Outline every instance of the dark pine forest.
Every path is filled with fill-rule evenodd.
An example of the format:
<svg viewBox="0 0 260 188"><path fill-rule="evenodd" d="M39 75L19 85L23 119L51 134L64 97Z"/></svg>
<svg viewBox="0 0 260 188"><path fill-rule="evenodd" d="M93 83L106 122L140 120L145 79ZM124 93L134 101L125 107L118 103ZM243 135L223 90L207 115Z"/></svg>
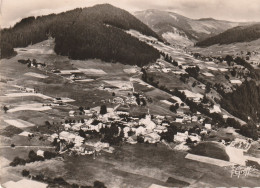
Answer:
<svg viewBox="0 0 260 188"><path fill-rule="evenodd" d="M160 40L162 39L147 26L126 11L107 4L86 8L80 8L58 14L51 14L46 16L30 17L23 19L11 28L1 30L1 58L5 58L14 55L14 47L23 47L40 42L47 39L50 35L55 38L55 52L60 55L65 55L72 59L82 59L98 58L104 61L111 62L120 62L126 64L142 66L157 59L160 55L158 51L152 47L124 32L123 30L135 29L145 35L152 36Z"/></svg>
<svg viewBox="0 0 260 188"><path fill-rule="evenodd" d="M210 46L216 44L229 44L239 42L249 42L260 38L260 24L253 24L255 25L244 26L240 26L232 28L220 34L206 39L202 41L200 41L195 45L203 47Z"/></svg>

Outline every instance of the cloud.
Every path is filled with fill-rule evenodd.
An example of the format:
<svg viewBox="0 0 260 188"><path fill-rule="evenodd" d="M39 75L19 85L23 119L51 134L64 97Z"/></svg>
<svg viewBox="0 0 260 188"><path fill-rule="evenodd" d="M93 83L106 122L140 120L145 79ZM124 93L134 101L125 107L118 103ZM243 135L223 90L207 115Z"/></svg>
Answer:
<svg viewBox="0 0 260 188"><path fill-rule="evenodd" d="M12 25L16 22L25 17L43 15L41 14L57 13L79 7L85 7L92 6L96 4L109 3L113 5L127 10L131 12L139 10L151 9L170 10L188 17L193 18L200 18L211 17L217 19L237 21L260 21L260 0L188 0L1 0L1 26L4 27Z"/></svg>

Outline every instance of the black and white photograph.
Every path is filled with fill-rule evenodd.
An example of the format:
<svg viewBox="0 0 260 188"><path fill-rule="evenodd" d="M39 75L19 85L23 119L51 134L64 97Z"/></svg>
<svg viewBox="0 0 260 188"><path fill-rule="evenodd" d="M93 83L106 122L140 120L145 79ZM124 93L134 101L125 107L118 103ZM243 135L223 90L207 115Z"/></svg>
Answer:
<svg viewBox="0 0 260 188"><path fill-rule="evenodd" d="M231 188L260 188L260 0L60 0L0 0L0 188Z"/></svg>

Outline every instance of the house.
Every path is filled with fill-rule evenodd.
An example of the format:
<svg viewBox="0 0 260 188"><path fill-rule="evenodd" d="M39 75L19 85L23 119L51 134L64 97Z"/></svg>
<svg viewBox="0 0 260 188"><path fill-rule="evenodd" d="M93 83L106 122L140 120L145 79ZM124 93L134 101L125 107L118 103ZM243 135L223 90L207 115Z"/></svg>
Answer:
<svg viewBox="0 0 260 188"><path fill-rule="evenodd" d="M167 128L163 126L158 126L153 130L158 133L167 132Z"/></svg>
<svg viewBox="0 0 260 188"><path fill-rule="evenodd" d="M137 136L146 134L147 133L146 128L142 127L144 126L138 126L140 127L136 128L136 134Z"/></svg>
<svg viewBox="0 0 260 188"><path fill-rule="evenodd" d="M188 136L188 131L184 132L186 133L177 132L176 136L175 134L174 137L174 141L177 142L186 142L187 139L189 135Z"/></svg>
<svg viewBox="0 0 260 188"><path fill-rule="evenodd" d="M224 119L226 119L230 117L229 115L225 115L224 113L223 118Z"/></svg>
<svg viewBox="0 0 260 188"><path fill-rule="evenodd" d="M144 135L144 142L152 143L156 143L159 142L161 137L157 134L157 133L154 132Z"/></svg>
<svg viewBox="0 0 260 188"><path fill-rule="evenodd" d="M128 137L128 133L131 129L128 127L124 127L123 131L124 133L124 137L127 138Z"/></svg>
<svg viewBox="0 0 260 188"><path fill-rule="evenodd" d="M73 110L69 111L69 115L70 117L74 117L75 113L75 111L71 111Z"/></svg>
<svg viewBox="0 0 260 188"><path fill-rule="evenodd" d="M37 151L37 156L45 157L44 156L44 151L40 150Z"/></svg>
<svg viewBox="0 0 260 188"><path fill-rule="evenodd" d="M176 118L175 122L182 123L183 123L184 119L183 117L176 117Z"/></svg>
<svg viewBox="0 0 260 188"><path fill-rule="evenodd" d="M161 102L167 105L171 105L169 106L173 105L173 103L167 100L161 100Z"/></svg>
<svg viewBox="0 0 260 188"><path fill-rule="evenodd" d="M214 105L212 109L210 109L210 113L221 113L220 105Z"/></svg>
<svg viewBox="0 0 260 188"><path fill-rule="evenodd" d="M9 181L3 184L2 185L3 188L47 188L48 184L47 184L40 182L32 180L27 179L23 179L21 180L16 182L12 181Z"/></svg>
<svg viewBox="0 0 260 188"><path fill-rule="evenodd" d="M64 124L64 129L66 130L70 130L71 128L70 124Z"/></svg>
<svg viewBox="0 0 260 188"><path fill-rule="evenodd" d="M178 115L184 115L184 110L182 109L177 109L176 111Z"/></svg>
<svg viewBox="0 0 260 188"><path fill-rule="evenodd" d="M55 133L51 135L48 139L48 140L52 142L57 138L58 138L59 135Z"/></svg>
<svg viewBox="0 0 260 188"><path fill-rule="evenodd" d="M196 116L192 116L191 119L192 122L197 122L198 121L198 117Z"/></svg>
<svg viewBox="0 0 260 188"><path fill-rule="evenodd" d="M194 133L193 133L187 138L190 138L192 142L199 142L201 139L202 138L198 135Z"/></svg>
<svg viewBox="0 0 260 188"><path fill-rule="evenodd" d="M205 128L207 129L211 129L211 127L212 129L211 124L205 124Z"/></svg>
<svg viewBox="0 0 260 188"><path fill-rule="evenodd" d="M195 102L200 102L203 97L203 95L201 94L192 92L188 90L180 90L180 92L183 92L186 96L187 98L191 99Z"/></svg>
<svg viewBox="0 0 260 188"><path fill-rule="evenodd" d="M75 124L72 126L72 130L77 131L79 131L81 127L83 124L84 123L76 123L78 124Z"/></svg>
<svg viewBox="0 0 260 188"><path fill-rule="evenodd" d="M171 69L169 68L164 68L163 67L162 72L167 73L171 71Z"/></svg>
<svg viewBox="0 0 260 188"><path fill-rule="evenodd" d="M242 83L242 81L238 80L230 80L230 83L234 85L241 85Z"/></svg>
<svg viewBox="0 0 260 188"><path fill-rule="evenodd" d="M206 85L204 84L200 84L198 85L197 85L200 89L205 90L206 89Z"/></svg>
<svg viewBox="0 0 260 188"><path fill-rule="evenodd" d="M59 138L62 139L63 139L68 142L73 142L75 139L76 135L73 134L66 131L63 131L59 134Z"/></svg>
<svg viewBox="0 0 260 188"><path fill-rule="evenodd" d="M84 141L84 138L80 136L75 136L74 142L75 144L75 146L81 146Z"/></svg>
<svg viewBox="0 0 260 188"><path fill-rule="evenodd" d="M132 96L131 97L127 97L125 100L126 103L128 104L137 105L136 98L137 97Z"/></svg>

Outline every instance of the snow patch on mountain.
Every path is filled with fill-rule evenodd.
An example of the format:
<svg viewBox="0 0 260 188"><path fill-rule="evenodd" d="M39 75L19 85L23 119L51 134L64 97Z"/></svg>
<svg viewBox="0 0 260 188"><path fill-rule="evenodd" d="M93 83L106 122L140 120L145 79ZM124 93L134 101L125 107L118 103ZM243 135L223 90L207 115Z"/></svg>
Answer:
<svg viewBox="0 0 260 188"><path fill-rule="evenodd" d="M169 15L176 20L177 22L178 20L178 19L175 15L171 14Z"/></svg>
<svg viewBox="0 0 260 188"><path fill-rule="evenodd" d="M194 44L190 39L189 40L187 36L181 35L179 33L175 32L166 32L162 34L162 37L168 41L169 43L173 44L177 44L181 46L192 46Z"/></svg>

